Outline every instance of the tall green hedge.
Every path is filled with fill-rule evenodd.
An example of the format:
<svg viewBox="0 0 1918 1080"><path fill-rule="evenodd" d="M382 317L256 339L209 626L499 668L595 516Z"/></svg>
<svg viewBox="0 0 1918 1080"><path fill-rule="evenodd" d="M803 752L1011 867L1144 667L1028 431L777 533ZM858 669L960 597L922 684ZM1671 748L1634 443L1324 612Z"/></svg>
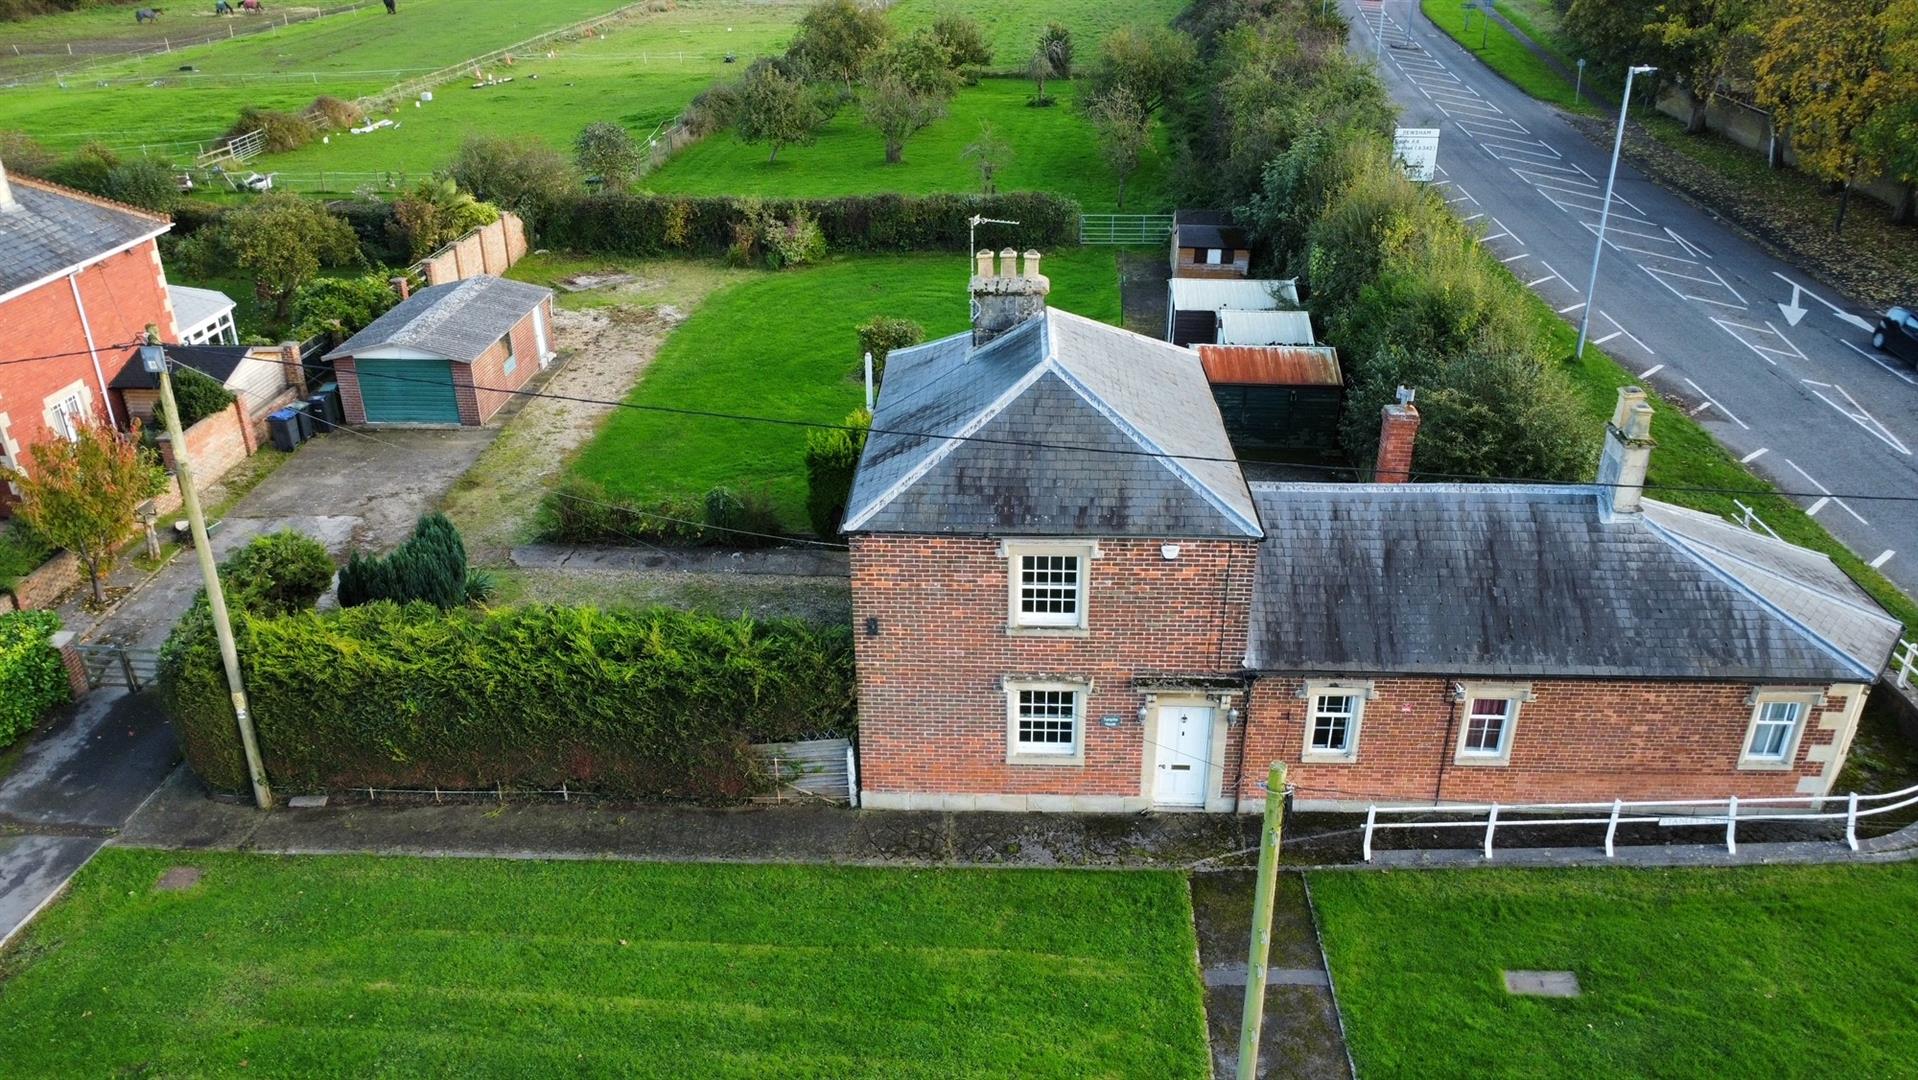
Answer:
<svg viewBox="0 0 1918 1080"><path fill-rule="evenodd" d="M790 200L762 200L728 196L696 197L615 193L581 195L556 206L541 222L541 245L576 251L651 257L675 253L722 255L733 245L737 230L767 215L789 221L799 212L816 221L833 253L967 249L969 220L975 215L1021 222L1018 227L982 225L972 241L991 248L1013 243L1047 250L1078 242L1079 206L1072 200L1044 193L1014 193L990 196L952 194L913 196L890 194Z"/></svg>
<svg viewBox="0 0 1918 1080"><path fill-rule="evenodd" d="M273 783L291 792L372 787L473 789L570 787L632 797L730 801L763 789L768 779L747 750L748 744L851 729L854 691L851 631L788 621L729 620L673 610L620 611L540 606L484 612L382 602L356 608L275 618L236 614L236 636L265 764ZM161 658L162 692L189 764L214 789L243 791L247 780L210 625L200 609L181 621Z"/></svg>
<svg viewBox="0 0 1918 1080"><path fill-rule="evenodd" d="M30 729L50 709L69 700L71 690L58 653L50 646L50 638L60 628L56 614L45 611L23 611L0 615L0 748L5 748Z"/></svg>

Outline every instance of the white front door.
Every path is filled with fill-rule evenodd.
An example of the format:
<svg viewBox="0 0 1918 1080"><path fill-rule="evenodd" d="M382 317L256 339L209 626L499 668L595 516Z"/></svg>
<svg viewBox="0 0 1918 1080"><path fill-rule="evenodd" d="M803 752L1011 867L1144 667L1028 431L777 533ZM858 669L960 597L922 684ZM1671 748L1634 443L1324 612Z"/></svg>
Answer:
<svg viewBox="0 0 1918 1080"><path fill-rule="evenodd" d="M1205 800L1205 786L1209 771L1210 738L1215 709L1207 706L1160 706L1159 717L1154 800L1156 804L1174 806L1202 806Z"/></svg>

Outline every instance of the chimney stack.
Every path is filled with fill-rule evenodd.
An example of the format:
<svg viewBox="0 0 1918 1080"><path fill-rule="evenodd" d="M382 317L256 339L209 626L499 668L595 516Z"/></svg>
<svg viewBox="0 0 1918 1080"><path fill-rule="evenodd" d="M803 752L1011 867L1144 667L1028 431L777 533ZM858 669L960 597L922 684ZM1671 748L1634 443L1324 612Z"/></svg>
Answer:
<svg viewBox="0 0 1918 1080"><path fill-rule="evenodd" d="M1036 251L1027 251L1023 273L1020 268L1018 253L1012 248L999 252L996 270L991 251L979 251L975 257L975 273L970 282L973 322L972 344L976 349L1045 311L1050 281L1039 272L1040 254Z"/></svg>
<svg viewBox="0 0 1918 1080"><path fill-rule="evenodd" d="M1413 402L1415 391L1402 386L1397 391L1398 403L1385 406L1382 411L1380 434L1373 481L1382 484L1404 483L1409 481L1415 441L1421 418Z"/></svg>
<svg viewBox="0 0 1918 1080"><path fill-rule="evenodd" d="M410 296L410 280L404 274L390 278L390 283L398 295L401 301L407 300Z"/></svg>
<svg viewBox="0 0 1918 1080"><path fill-rule="evenodd" d="M1607 435L1598 472L1601 500L1610 514L1635 513L1639 511L1651 452L1655 444L1650 433L1653 412L1642 389L1636 386L1620 387L1614 413L1607 426Z"/></svg>
<svg viewBox="0 0 1918 1080"><path fill-rule="evenodd" d="M14 196L5 168L4 162L0 160L0 213L8 213L20 210L20 206Z"/></svg>

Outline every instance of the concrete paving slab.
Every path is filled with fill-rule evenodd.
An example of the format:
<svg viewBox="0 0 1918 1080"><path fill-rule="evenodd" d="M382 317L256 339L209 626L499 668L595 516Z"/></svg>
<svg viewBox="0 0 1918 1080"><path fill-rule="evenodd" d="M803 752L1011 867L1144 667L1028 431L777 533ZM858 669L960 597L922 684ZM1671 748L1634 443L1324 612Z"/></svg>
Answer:
<svg viewBox="0 0 1918 1080"><path fill-rule="evenodd" d="M0 836L0 945L4 945L44 906L54 897L69 879L102 845L103 840L93 837L25 835L21 836Z"/></svg>
<svg viewBox="0 0 1918 1080"><path fill-rule="evenodd" d="M1257 1075L1263 1077L1350 1080L1350 1064L1302 878L1296 873L1280 873L1274 901L1273 932L1268 959L1268 981ZM1193 873L1191 886L1200 962L1206 987L1206 1008L1214 1076L1236 1075L1255 875L1249 871Z"/></svg>
<svg viewBox="0 0 1918 1080"><path fill-rule="evenodd" d="M1503 973L1505 986L1508 993L1520 996L1567 998L1580 997L1581 991L1576 973L1568 971L1508 970Z"/></svg>

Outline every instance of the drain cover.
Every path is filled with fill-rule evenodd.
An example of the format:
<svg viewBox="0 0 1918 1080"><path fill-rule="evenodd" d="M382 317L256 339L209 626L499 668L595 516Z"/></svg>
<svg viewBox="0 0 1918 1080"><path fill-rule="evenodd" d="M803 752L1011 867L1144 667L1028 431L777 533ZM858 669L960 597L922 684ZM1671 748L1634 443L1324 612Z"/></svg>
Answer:
<svg viewBox="0 0 1918 1080"><path fill-rule="evenodd" d="M1504 976L1507 991L1513 995L1568 998L1580 996L1581 990L1575 973L1570 971L1506 970Z"/></svg>

